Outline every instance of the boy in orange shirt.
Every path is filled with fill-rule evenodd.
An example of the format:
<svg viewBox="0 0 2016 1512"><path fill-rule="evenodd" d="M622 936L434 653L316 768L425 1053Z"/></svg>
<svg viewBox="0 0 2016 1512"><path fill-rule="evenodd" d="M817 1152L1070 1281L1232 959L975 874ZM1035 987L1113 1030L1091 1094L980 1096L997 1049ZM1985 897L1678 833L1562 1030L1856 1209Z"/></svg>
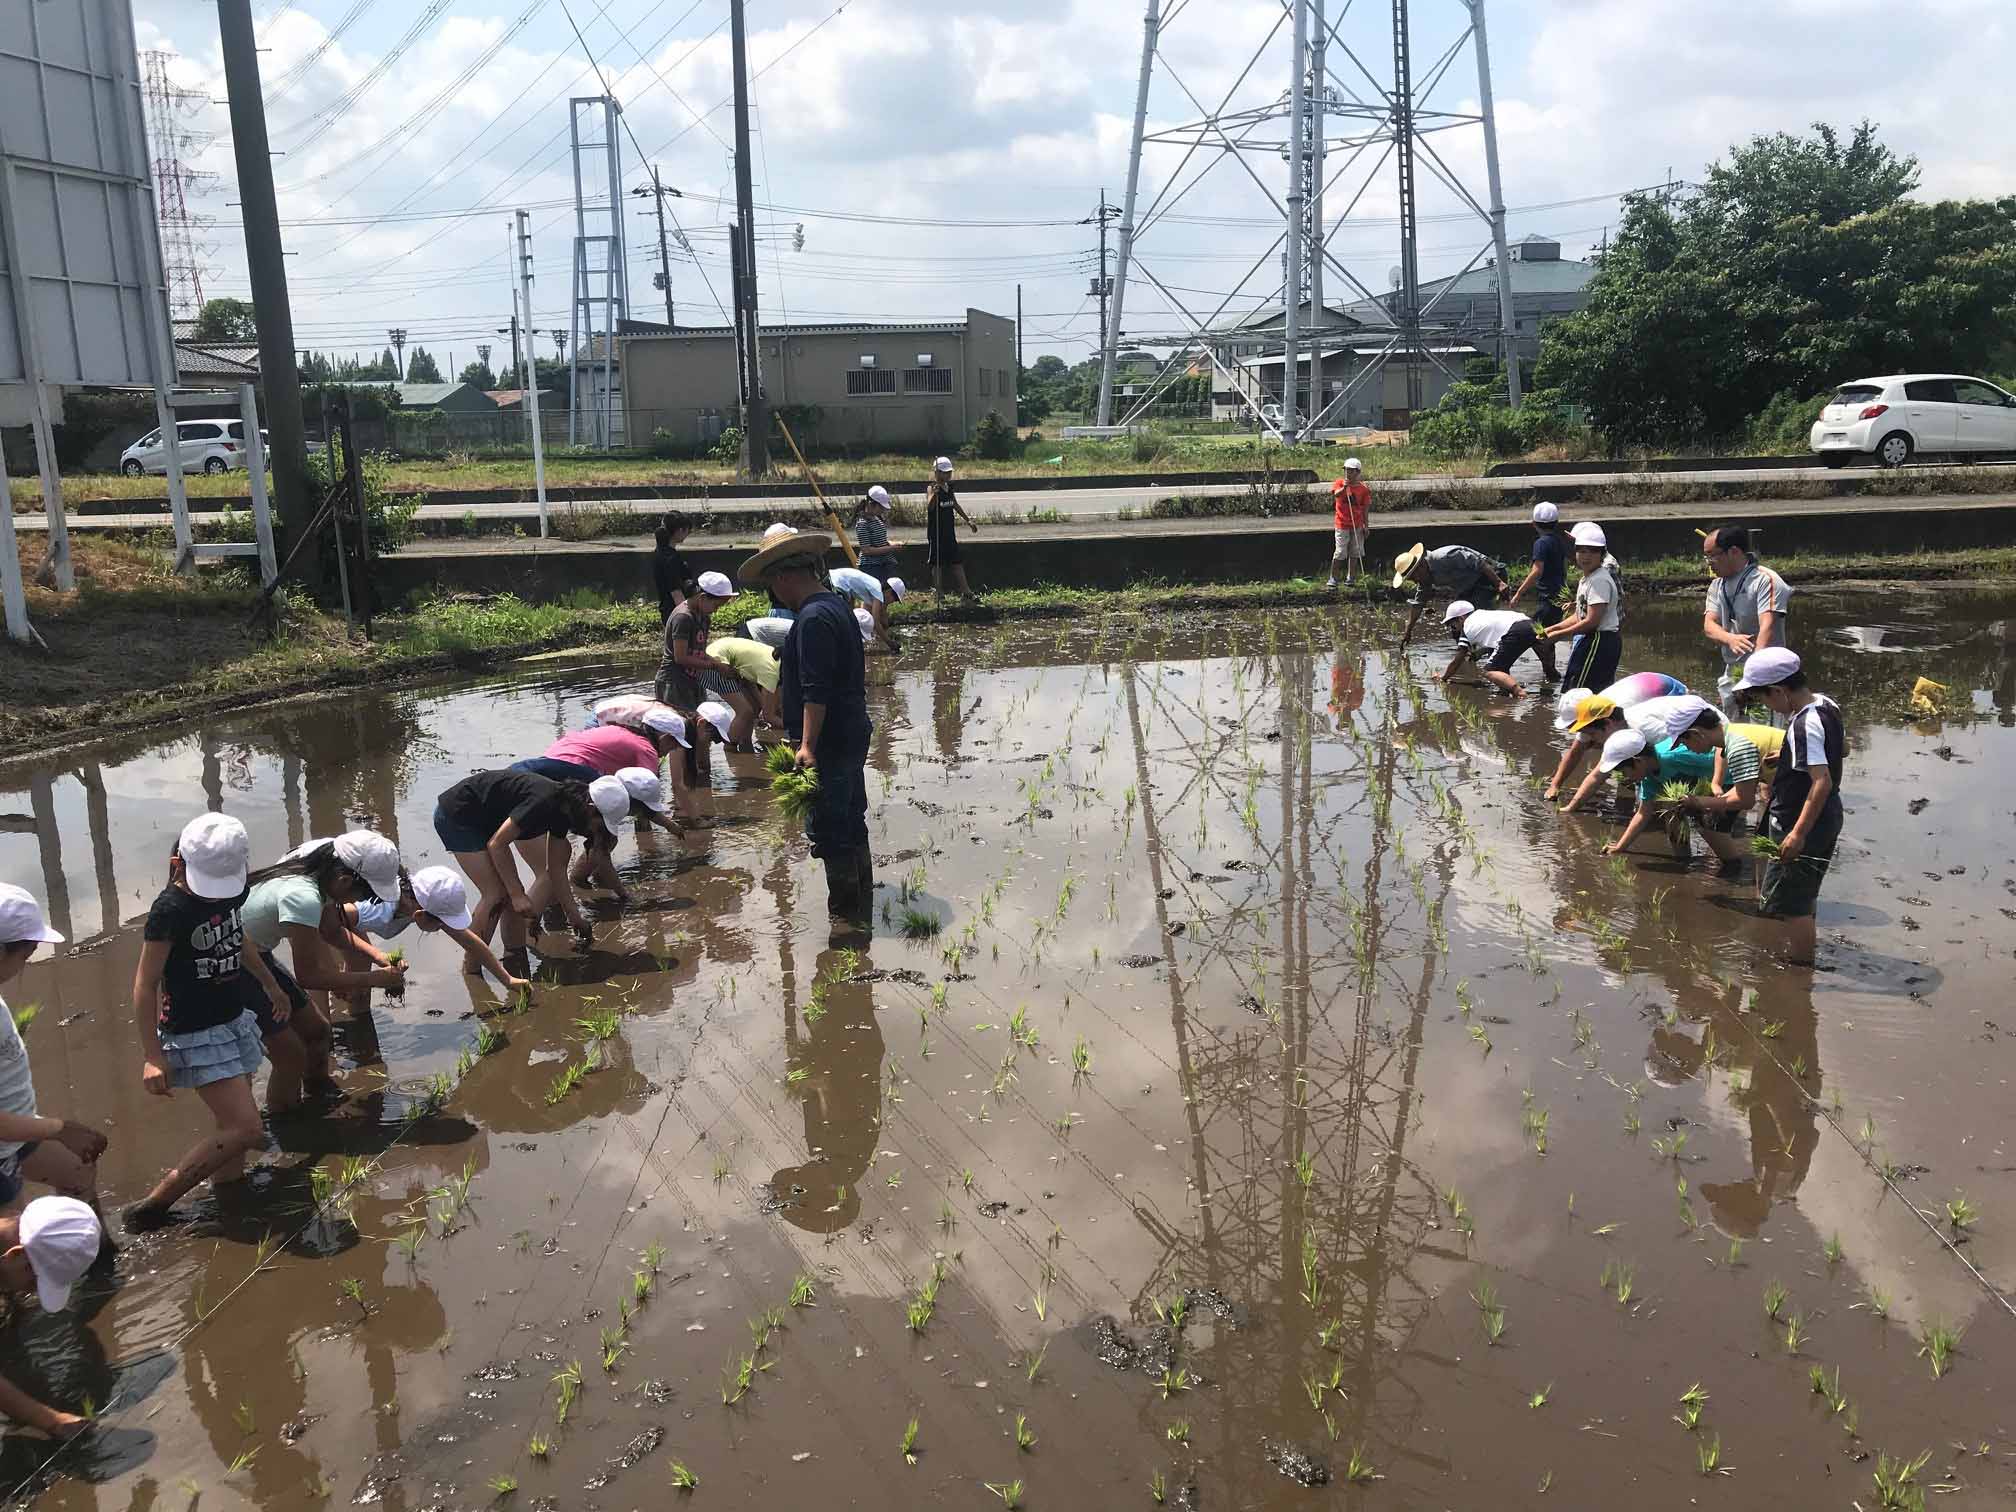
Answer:
<svg viewBox="0 0 2016 1512"><path fill-rule="evenodd" d="M1335 546L1327 588L1334 589L1339 586L1339 569L1344 568L1344 582L1349 583L1362 571L1369 520L1370 489L1362 480L1362 467L1359 459L1353 456L1345 462L1345 476L1333 483Z"/></svg>

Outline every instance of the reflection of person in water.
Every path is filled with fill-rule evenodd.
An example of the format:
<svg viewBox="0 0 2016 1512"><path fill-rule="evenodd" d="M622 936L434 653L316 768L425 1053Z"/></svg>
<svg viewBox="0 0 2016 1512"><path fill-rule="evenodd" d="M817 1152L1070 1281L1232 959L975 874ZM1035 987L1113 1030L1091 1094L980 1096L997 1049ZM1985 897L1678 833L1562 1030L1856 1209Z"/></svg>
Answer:
<svg viewBox="0 0 2016 1512"><path fill-rule="evenodd" d="M1340 730L1362 706L1365 694L1365 684L1361 653L1347 652L1340 642L1334 653L1329 710Z"/></svg>
<svg viewBox="0 0 2016 1512"><path fill-rule="evenodd" d="M934 657L931 666L933 725L938 753L947 763L958 758L963 741L965 712L963 705L964 665L955 658Z"/></svg>
<svg viewBox="0 0 2016 1512"><path fill-rule="evenodd" d="M784 1036L789 1071L807 1073L792 1089L802 1105L808 1158L805 1164L777 1172L770 1185L785 1218L798 1229L815 1233L833 1233L851 1224L860 1211L859 1185L873 1161L880 1134L884 1040L876 1019L871 987L866 983L841 982L824 988L824 1011L799 1031L797 1012L787 1003ZM817 966L822 980L840 956L836 951L821 955Z"/></svg>

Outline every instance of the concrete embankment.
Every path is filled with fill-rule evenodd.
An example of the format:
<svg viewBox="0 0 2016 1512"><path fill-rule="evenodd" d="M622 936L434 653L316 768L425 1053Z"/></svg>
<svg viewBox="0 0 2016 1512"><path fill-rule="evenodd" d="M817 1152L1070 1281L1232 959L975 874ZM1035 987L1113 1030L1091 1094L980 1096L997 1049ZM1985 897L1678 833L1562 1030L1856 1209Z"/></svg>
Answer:
<svg viewBox="0 0 2016 1512"><path fill-rule="evenodd" d="M975 586L1121 588L1149 582L1204 583L1264 580L1323 574L1331 553L1332 533L1322 517L1281 520L1245 519L1094 521L988 527L961 540ZM1726 520L1751 527L1766 554L1894 555L2016 546L2016 497L1956 496L1658 504L1602 517L1614 553L1626 562L1698 552L1697 530ZM647 596L651 591L648 536L577 542L491 539L416 543L373 564L373 580L388 603L428 592L511 594L539 603L585 588L622 596ZM1375 512L1368 551L1375 568L1414 543L1472 545L1512 564L1526 559L1534 535L1522 509ZM690 540L687 555L697 568L731 571L752 549L754 527ZM900 570L915 585L928 587L929 573L920 542L899 551Z"/></svg>

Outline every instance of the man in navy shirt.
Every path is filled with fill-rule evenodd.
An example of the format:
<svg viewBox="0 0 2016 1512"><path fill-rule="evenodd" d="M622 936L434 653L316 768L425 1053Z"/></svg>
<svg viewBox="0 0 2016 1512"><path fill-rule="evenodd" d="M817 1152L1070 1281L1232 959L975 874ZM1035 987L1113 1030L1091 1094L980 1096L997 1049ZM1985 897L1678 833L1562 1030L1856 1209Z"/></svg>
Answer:
<svg viewBox="0 0 2016 1512"><path fill-rule="evenodd" d="M1531 553L1532 568L1508 600L1508 607L1517 609L1521 598L1531 589L1535 594L1535 606L1529 618L1542 628L1558 622L1564 616L1561 601L1566 582L1567 551L1558 526L1558 508L1554 503L1542 501L1534 506L1531 518L1537 535ZM1558 678L1554 642L1543 638L1534 650L1550 683Z"/></svg>
<svg viewBox="0 0 2016 1512"><path fill-rule="evenodd" d="M806 822L806 837L827 871L830 916L865 925L873 910L874 880L866 817L865 767L872 727L865 705L865 668L861 633L849 604L823 582L819 566L833 539L823 532L798 532L775 539L738 569L743 584L765 586L795 618L780 655L779 699L786 732L795 743L798 766L815 770L820 787Z"/></svg>

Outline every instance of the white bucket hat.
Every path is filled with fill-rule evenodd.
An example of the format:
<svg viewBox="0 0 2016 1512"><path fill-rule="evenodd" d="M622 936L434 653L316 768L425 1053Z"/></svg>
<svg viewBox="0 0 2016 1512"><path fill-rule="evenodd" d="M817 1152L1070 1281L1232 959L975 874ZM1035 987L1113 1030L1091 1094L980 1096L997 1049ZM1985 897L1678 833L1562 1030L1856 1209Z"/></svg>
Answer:
<svg viewBox="0 0 2016 1512"><path fill-rule="evenodd" d="M625 784L616 777L597 777L588 785L590 798L600 813L606 826L614 831L630 813L631 794Z"/></svg>
<svg viewBox="0 0 2016 1512"><path fill-rule="evenodd" d="M698 705L697 715L715 730L724 742L730 739L730 730L735 717L734 710L722 702L709 700Z"/></svg>
<svg viewBox="0 0 2016 1512"><path fill-rule="evenodd" d="M660 776L656 771L643 767L627 767L619 770L614 780L618 781L626 792L628 798L642 803L654 813L662 814L667 812Z"/></svg>
<svg viewBox="0 0 2016 1512"><path fill-rule="evenodd" d="M463 879L451 868L444 866L425 867L411 877L416 906L450 929L465 929L470 928L472 916Z"/></svg>

